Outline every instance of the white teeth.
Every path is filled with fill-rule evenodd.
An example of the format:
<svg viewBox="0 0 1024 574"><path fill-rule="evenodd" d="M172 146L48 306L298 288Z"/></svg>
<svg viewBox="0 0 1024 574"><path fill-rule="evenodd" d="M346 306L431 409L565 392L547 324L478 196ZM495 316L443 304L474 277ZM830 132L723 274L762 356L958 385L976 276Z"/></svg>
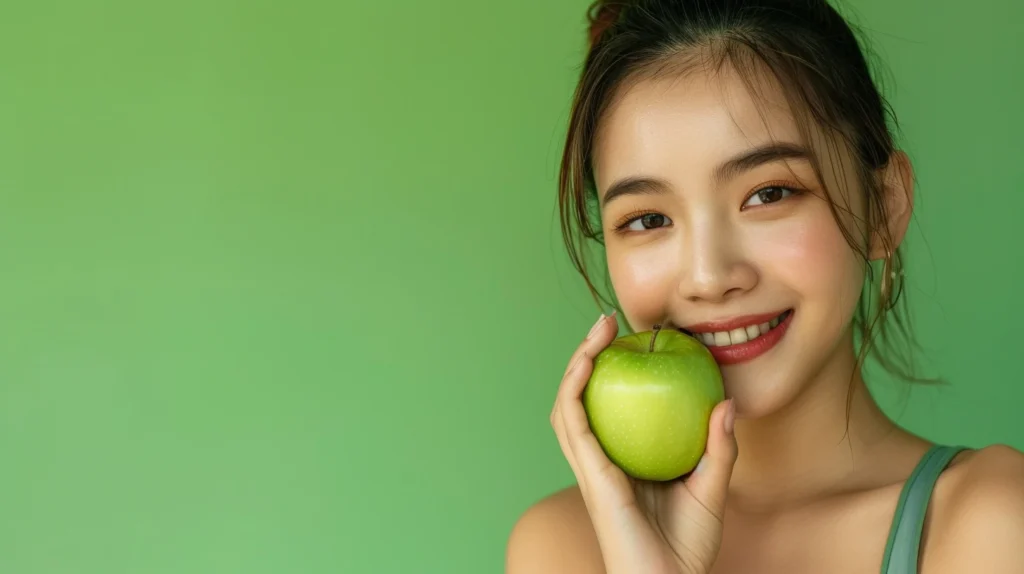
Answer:
<svg viewBox="0 0 1024 574"><path fill-rule="evenodd" d="M763 335L778 325L782 316L775 318L768 322L748 326L744 328L738 328L730 331L698 333L694 335L701 340L706 346L726 346L739 344L751 341Z"/></svg>

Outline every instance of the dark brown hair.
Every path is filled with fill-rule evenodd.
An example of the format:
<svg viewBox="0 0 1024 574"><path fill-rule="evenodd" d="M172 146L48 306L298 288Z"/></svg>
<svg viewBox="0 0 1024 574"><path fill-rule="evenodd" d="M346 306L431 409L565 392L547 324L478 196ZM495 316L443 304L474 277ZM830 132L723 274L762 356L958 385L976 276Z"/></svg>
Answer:
<svg viewBox="0 0 1024 574"><path fill-rule="evenodd" d="M588 244L602 250L604 243L599 217L591 154L600 118L626 83L647 77L684 72L696 64L717 68L728 62L740 73L749 89L758 90L757 74L769 73L779 81L804 136L811 141L813 126L825 135L825 143L832 151L846 150L855 165L826 165L811 149L814 172L824 187L823 167L834 170L840 183L848 180L838 172L853 168L867 213L854 227L843 223L843 217L852 218L848 193L826 193L833 214L849 244L863 255L867 271L866 283L854 317L861 365L870 351L885 369L906 380L927 381L913 375L913 340L908 321L902 280L903 258L886 225L888 214L881 174L895 153L894 134L898 127L891 109L878 88L865 58L866 47L858 41L849 23L825 0L597 0L588 11L590 46L573 100L559 178L559 202L562 233L571 261L584 279L598 306L616 305L597 289L586 253ZM867 234L872 234L889 255L880 262L869 262ZM845 205L834 200L839 196L847 198Z"/></svg>

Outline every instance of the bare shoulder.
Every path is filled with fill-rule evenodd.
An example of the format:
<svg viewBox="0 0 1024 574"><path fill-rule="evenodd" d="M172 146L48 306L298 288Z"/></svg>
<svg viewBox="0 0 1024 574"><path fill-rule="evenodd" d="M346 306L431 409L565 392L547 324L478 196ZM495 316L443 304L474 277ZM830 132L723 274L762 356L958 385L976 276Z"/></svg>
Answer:
<svg viewBox="0 0 1024 574"><path fill-rule="evenodd" d="M574 486L557 492L535 503L520 516L514 526L508 541L506 559L506 574L528 574L562 573L567 574L603 574L604 570L599 547L584 501L578 487Z"/></svg>
<svg viewBox="0 0 1024 574"><path fill-rule="evenodd" d="M993 573L1024 572L1024 493L1024 454L1008 445L994 445L982 449L965 453L949 468L936 487L934 514L928 526L925 550L922 560L922 572L929 574L959 573L967 571Z"/></svg>

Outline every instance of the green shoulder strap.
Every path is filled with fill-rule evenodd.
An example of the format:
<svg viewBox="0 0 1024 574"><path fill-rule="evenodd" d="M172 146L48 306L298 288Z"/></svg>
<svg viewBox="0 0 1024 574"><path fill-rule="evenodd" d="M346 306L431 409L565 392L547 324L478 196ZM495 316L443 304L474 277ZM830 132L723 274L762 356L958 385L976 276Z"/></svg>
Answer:
<svg viewBox="0 0 1024 574"><path fill-rule="evenodd" d="M966 447L934 445L922 458L904 485L896 509L889 534L881 570L882 574L917 574L921 537L927 509L935 483L952 459Z"/></svg>

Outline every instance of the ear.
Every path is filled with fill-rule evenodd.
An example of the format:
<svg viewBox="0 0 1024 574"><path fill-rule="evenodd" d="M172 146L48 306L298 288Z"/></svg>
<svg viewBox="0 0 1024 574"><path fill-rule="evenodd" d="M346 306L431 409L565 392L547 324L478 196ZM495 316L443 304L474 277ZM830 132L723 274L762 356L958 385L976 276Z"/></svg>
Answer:
<svg viewBox="0 0 1024 574"><path fill-rule="evenodd" d="M913 211L914 187L913 169L908 156L902 151L897 150L892 155L889 162L883 169L881 174L883 189L882 201L885 201L888 219L885 223L893 244L887 247L879 231L872 232L870 259L875 260L883 259L892 254L886 250L895 251L901 244L907 232Z"/></svg>

